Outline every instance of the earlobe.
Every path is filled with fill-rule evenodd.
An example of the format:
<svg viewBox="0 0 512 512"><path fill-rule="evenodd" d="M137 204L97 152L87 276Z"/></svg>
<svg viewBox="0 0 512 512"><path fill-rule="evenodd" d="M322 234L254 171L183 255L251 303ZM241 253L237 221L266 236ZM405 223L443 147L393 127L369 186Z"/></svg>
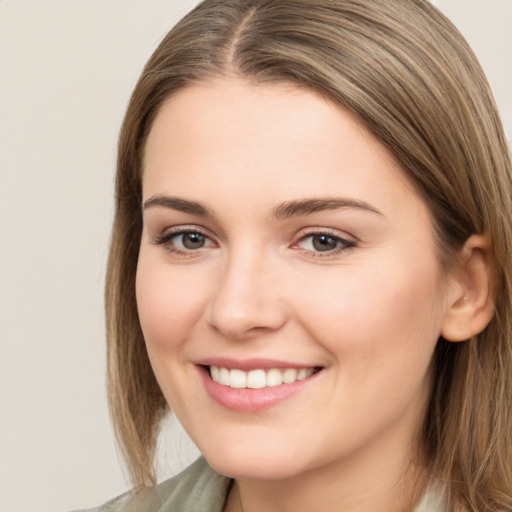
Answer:
<svg viewBox="0 0 512 512"><path fill-rule="evenodd" d="M465 243L460 253L461 263L452 277L454 281L448 300L448 304L442 324L441 335L448 341L457 342L466 340L482 332L491 320L494 314L493 281L493 259L491 246L487 237L480 235L472 235Z"/></svg>

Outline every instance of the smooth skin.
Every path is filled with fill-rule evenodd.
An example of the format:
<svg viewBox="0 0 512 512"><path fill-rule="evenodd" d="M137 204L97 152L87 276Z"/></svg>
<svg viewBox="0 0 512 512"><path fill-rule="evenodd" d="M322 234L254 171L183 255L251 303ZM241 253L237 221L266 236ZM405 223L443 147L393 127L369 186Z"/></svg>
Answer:
<svg viewBox="0 0 512 512"><path fill-rule="evenodd" d="M244 511L411 511L426 477L421 450L416 450L415 438L422 421L431 386L430 363L438 338L445 331L454 342L483 327L489 319L488 253L484 237L472 237L464 249L464 264L458 274L443 278L435 247L429 213L390 152L349 113L314 93L288 84L255 85L236 78L222 78L184 88L162 106L147 140L143 179L144 224L137 275L137 296L140 318L152 366L167 401L194 442L215 469L238 480L225 506L228 512L240 510L237 493L239 489ZM322 369L297 394L264 411L250 413L230 410L213 401L205 389L197 362L211 357L276 359ZM314 212L311 205L324 205Z"/></svg>

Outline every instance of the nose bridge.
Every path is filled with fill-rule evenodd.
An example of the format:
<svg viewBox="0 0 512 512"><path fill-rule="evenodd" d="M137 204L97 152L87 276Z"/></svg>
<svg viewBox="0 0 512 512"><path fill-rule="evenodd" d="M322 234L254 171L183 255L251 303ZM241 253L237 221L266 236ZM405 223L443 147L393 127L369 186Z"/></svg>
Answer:
<svg viewBox="0 0 512 512"><path fill-rule="evenodd" d="M233 247L223 262L217 283L217 288L211 300L209 308L209 321L210 325L225 336L234 339L240 339L275 330L282 326L285 321L285 308L278 294L279 284L276 280L277 274L270 257L266 252L249 242Z"/></svg>

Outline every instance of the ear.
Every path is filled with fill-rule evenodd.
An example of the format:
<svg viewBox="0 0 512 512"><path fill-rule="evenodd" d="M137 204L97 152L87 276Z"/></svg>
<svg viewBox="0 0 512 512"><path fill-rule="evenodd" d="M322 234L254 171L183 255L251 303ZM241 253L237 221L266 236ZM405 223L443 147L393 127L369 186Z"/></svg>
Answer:
<svg viewBox="0 0 512 512"><path fill-rule="evenodd" d="M449 288L448 304L442 324L441 335L445 340L455 342L464 341L484 330L494 315L493 280L493 258L490 243L486 236L472 235L465 243L459 256L461 261L451 277L452 284Z"/></svg>

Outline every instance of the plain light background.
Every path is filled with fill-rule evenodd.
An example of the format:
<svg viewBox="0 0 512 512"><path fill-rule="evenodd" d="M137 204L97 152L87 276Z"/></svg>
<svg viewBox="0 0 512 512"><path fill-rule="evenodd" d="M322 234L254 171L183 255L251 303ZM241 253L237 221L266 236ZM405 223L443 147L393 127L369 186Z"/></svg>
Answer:
<svg viewBox="0 0 512 512"><path fill-rule="evenodd" d="M128 489L117 457L108 417L104 387L103 279L112 211L112 188L117 135L127 100L145 61L171 26L197 2L193 0L0 0L0 466L0 512L55 512L96 505ZM486 70L502 113L509 139L512 134L512 0L439 0L434 2L454 21L472 45ZM198 453L175 425L170 425L164 441L160 476L164 478L176 472Z"/></svg>

